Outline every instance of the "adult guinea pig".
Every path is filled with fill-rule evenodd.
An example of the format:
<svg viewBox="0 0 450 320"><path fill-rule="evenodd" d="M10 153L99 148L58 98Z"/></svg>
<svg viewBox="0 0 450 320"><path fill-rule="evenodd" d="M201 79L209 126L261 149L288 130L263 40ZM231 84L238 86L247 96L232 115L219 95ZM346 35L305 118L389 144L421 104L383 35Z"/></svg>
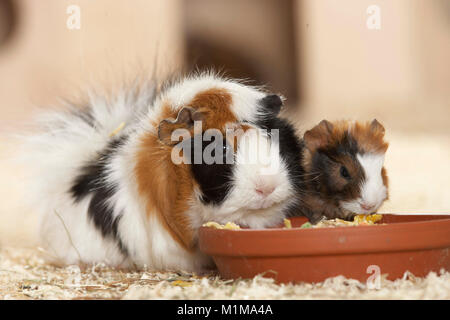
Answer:
<svg viewBox="0 0 450 320"><path fill-rule="evenodd" d="M303 137L302 160L304 171L302 178L303 189L300 195L299 207L295 212L306 215L312 222L316 222L323 218L341 218L349 220L356 214L367 214L376 212L388 197L388 179L386 171L383 165L388 143L384 141L385 128L376 120L366 123L346 121L331 122L324 120L316 126L305 132Z"/></svg>
<svg viewBox="0 0 450 320"><path fill-rule="evenodd" d="M291 125L277 116L283 103L281 98L232 80L220 78L211 74L202 74L184 78L169 85L155 96L153 87L124 90L114 98L91 97L85 108L74 105L67 110L47 115L44 122L44 131L29 137L27 153L30 165L34 170L27 189L33 208L40 213L40 233L43 246L60 262L67 264L103 262L111 266L126 267L133 266L164 270L200 271L212 262L197 249L197 230L203 223L213 220L223 223L230 221L252 228L263 228L281 223L287 211L293 206L301 185L297 178L302 172L300 161L300 143ZM261 144L269 148L263 160L247 161L246 157L253 155L252 147ZM174 137L185 137L179 141L194 141L200 134L200 147L189 154ZM195 157L208 152L215 157L234 160L210 162ZM217 138L206 141L205 133L213 128ZM277 129L266 133L256 129ZM238 135L227 137L230 132L239 131ZM191 134L188 138L179 132Z"/></svg>

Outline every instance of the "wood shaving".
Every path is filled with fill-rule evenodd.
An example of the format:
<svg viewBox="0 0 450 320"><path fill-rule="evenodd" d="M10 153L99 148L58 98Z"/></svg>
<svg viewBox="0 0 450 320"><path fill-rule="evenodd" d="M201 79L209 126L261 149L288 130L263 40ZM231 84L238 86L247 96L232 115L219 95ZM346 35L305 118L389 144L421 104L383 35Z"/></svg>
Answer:
<svg viewBox="0 0 450 320"><path fill-rule="evenodd" d="M124 128L126 124L125 122L121 122L118 127L111 132L109 136L110 137L112 137L116 135Z"/></svg>

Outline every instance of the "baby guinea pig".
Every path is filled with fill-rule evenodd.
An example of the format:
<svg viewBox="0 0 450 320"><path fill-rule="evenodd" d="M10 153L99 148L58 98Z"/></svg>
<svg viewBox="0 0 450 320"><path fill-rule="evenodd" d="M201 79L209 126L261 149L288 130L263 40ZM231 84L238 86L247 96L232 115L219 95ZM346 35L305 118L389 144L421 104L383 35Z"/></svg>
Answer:
<svg viewBox="0 0 450 320"><path fill-rule="evenodd" d="M376 212L388 196L388 179L385 168L383 167L385 155L388 145L384 140L385 128L376 120L366 123L345 121L331 122L324 120L312 129L305 132L303 139L304 144L302 160L305 172L303 177L304 189L301 194L302 206L301 210L312 222L316 222L323 218L340 218L350 220L356 214L368 214Z"/></svg>
<svg viewBox="0 0 450 320"><path fill-rule="evenodd" d="M133 266L162 270L200 271L211 264L211 260L197 249L197 230L204 223L211 220L223 223L230 221L253 228L263 228L281 223L288 209L293 206L300 187L297 177L302 174L300 156L301 143L288 122L277 117L283 102L281 98L232 80L220 78L211 74L202 74L184 78L167 86L154 96L152 87L124 90L115 98L92 97L84 109L75 105L68 111L62 111L46 117L43 132L29 137L28 162L34 172L28 184L28 192L33 208L40 213L40 234L43 246L63 264L103 262L110 266L127 267ZM252 147L261 145L267 148L266 156L248 161L247 157L254 154ZM211 162L201 155L209 154L222 161ZM192 144L194 150L188 156L188 150L181 147ZM197 137L200 141L199 149L194 148ZM180 141L180 132L189 135ZM230 133L240 132L229 138ZM258 129L268 129L268 133Z"/></svg>

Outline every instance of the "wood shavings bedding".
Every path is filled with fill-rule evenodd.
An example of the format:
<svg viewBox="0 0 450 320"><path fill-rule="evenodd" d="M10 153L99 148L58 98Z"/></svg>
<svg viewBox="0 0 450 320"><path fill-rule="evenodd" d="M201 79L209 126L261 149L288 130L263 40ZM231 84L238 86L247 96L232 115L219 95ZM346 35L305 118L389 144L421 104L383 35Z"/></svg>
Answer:
<svg viewBox="0 0 450 320"><path fill-rule="evenodd" d="M364 283L340 276L328 279L323 282L315 284L278 285L271 279L258 276L248 280L223 280L214 273L202 276L185 273L116 270L100 265L84 268L76 266L56 267L46 263L41 252L35 249L13 248L2 248L0 252L0 299L450 299L450 272L431 273L425 278L417 278L406 272L403 278L392 282L382 277L380 290L368 289Z"/></svg>

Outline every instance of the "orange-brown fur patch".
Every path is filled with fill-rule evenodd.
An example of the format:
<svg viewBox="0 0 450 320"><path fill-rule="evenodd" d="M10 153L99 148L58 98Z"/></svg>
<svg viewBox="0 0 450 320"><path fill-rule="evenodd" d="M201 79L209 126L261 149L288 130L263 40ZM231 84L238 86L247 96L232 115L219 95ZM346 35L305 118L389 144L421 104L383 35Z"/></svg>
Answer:
<svg viewBox="0 0 450 320"><path fill-rule="evenodd" d="M147 202L147 215L156 213L161 223L177 242L187 249L193 249L194 234L189 222L188 218L184 213L188 208L188 203L193 191L193 184L187 164L173 165L171 158L171 147L162 145L156 136L148 134L143 136L141 141L140 150L137 155L137 163L135 169L138 185L138 190L141 196L143 196Z"/></svg>
<svg viewBox="0 0 450 320"><path fill-rule="evenodd" d="M171 159L172 146L164 144L159 140L157 134L147 133L141 138L135 171L137 179L139 193L147 202L147 215L156 213L163 226L179 244L188 250L193 250L195 243L195 233L190 224L190 220L186 213L189 208L189 201L192 200L195 184L188 164L174 164ZM226 123L238 121L230 108L232 97L225 89L210 89L199 93L186 105L205 114L202 125L203 130L214 128L224 131ZM163 119L176 119L179 110L172 110L169 104L164 104L160 118L153 120L151 124L156 128Z"/></svg>
<svg viewBox="0 0 450 320"><path fill-rule="evenodd" d="M383 140L385 131L383 127L378 122L374 123L375 122L359 123L357 122L352 129L352 134L358 143L359 147L363 150L368 153L385 153L388 147L388 143Z"/></svg>
<svg viewBox="0 0 450 320"><path fill-rule="evenodd" d="M386 188L387 192L386 196L386 200L390 199L389 198L389 181L386 169L383 167L381 172L382 176L383 183Z"/></svg>
<svg viewBox="0 0 450 320"><path fill-rule="evenodd" d="M369 153L385 153L388 147L388 143L384 141L384 128L376 121L377 125L373 125L373 122L364 122L366 123L343 121L337 121L332 123L332 130L327 139L329 144L334 144L342 139L346 132L349 132L356 140L359 148L363 151Z"/></svg>
<svg viewBox="0 0 450 320"><path fill-rule="evenodd" d="M322 121L321 123L305 133L305 142L307 149L312 152L326 145L334 145L343 139L344 135L349 132L356 140L360 149L365 152L372 153L385 153L388 147L388 143L384 141L384 129L382 125L377 122L370 122L362 123L358 122L340 121L332 122Z"/></svg>
<svg viewBox="0 0 450 320"><path fill-rule="evenodd" d="M205 115L203 122L203 129L215 128L223 131L227 123L233 123L238 120L230 108L232 101L232 97L230 93L224 89L212 88L198 93L189 104L191 106L198 111L204 113Z"/></svg>

